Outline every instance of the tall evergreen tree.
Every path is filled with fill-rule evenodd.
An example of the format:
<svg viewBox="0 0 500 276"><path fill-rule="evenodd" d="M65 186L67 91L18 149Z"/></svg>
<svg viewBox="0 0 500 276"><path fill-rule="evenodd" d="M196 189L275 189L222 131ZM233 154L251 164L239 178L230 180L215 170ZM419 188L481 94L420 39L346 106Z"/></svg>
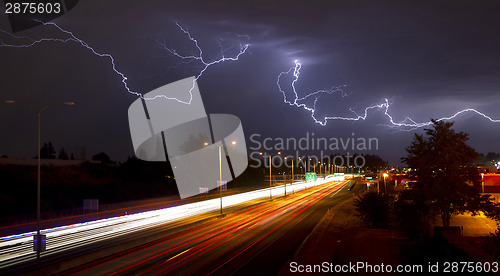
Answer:
<svg viewBox="0 0 500 276"><path fill-rule="evenodd" d="M64 148L61 148L60 152L59 150L59 154L58 159L64 160L68 160L69 158L68 154L67 153Z"/></svg>
<svg viewBox="0 0 500 276"><path fill-rule="evenodd" d="M40 158L43 159L55 159L56 157L56 151L53 146L51 142L47 143L45 142L40 150Z"/></svg>

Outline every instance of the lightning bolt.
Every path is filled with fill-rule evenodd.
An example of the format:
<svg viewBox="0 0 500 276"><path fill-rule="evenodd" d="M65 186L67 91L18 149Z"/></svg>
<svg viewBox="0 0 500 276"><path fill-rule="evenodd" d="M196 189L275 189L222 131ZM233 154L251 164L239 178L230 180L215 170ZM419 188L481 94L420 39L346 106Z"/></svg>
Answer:
<svg viewBox="0 0 500 276"><path fill-rule="evenodd" d="M239 52L233 57L229 57L225 56L225 52L229 49L224 49L221 42L219 42L220 53L220 57L212 61L208 61L204 56L203 51L199 44L198 40L193 37L188 30L184 28L178 23L175 23L178 27L188 38L194 45L198 51L198 55L183 55L178 52L174 49L167 47L164 42L156 41L157 46L166 51L170 54L180 59L181 61L178 65L183 64L190 63L194 61L202 62L203 67L199 73L193 81L192 87L189 89L191 97L189 103L191 102L192 98L192 94L191 92L194 87L196 82L210 66L229 61L238 61L241 55L245 53L250 45L250 44L239 44ZM244 36L247 38L249 36Z"/></svg>
<svg viewBox="0 0 500 276"><path fill-rule="evenodd" d="M406 117L403 121L397 122L389 112L391 104L389 100L385 98L382 103L369 106L364 109L364 113L361 115L357 113L352 108L348 109L355 115L351 117L337 116L325 116L322 118L317 118L315 114L316 110L316 105L320 97L324 94L341 93L342 97L348 96L342 89L345 85L333 87L325 90L318 90L308 94L303 97L299 97L295 85L299 79L300 75L301 64L296 59L293 66L287 71L282 72L278 75L276 83L279 91L283 94L283 99L284 103L303 109L309 112L315 123L326 126L328 121L332 120L357 121L366 120L370 111L375 110L383 110L384 114L389 120L389 127L400 128L409 131L431 125L433 121L419 122L415 121L409 117ZM444 121L454 119L460 115L466 113L474 113L485 118L494 123L500 123L500 119L495 119L475 109L468 108L459 111L448 117L436 119L438 121ZM292 99L289 98L283 88L281 86L282 76L293 74L293 79L290 86L293 93ZM309 105L303 101L311 97L314 97L314 101L312 105Z"/></svg>
<svg viewBox="0 0 500 276"><path fill-rule="evenodd" d="M96 56L109 59L112 69L121 79L122 84L128 93L138 96L145 100L152 100L160 98L168 100L174 100L183 104L190 104L193 98L192 93L196 82L210 66L229 61L237 61L241 55L245 53L249 46L249 44L240 44L240 51L235 57L225 57L225 49L223 49L221 44L218 45L221 47L221 57L208 62L203 55L203 51L196 39L191 36L191 34L178 23L176 24L180 29L194 44L198 50L198 55L183 56L179 54L173 49L162 47L171 54L186 61L182 63L188 63L194 61L198 61L205 65L193 81L193 85L189 90L189 96L188 100L183 100L173 97L169 97L165 95L157 95L154 97L144 97L142 93L134 91L130 88L127 82L128 79L125 74L118 70L113 55L106 53L100 53L84 41L76 36L73 32L66 30L54 23L50 22L44 23L46 22L37 21L46 26L52 26L69 37L65 38L42 38L37 40L24 36L17 36L0 29L0 33L5 34L17 40L28 40L28 42L23 44L9 44L0 39L0 47L25 48L31 47L44 42L59 42L64 43L73 42L78 44L87 49Z"/></svg>

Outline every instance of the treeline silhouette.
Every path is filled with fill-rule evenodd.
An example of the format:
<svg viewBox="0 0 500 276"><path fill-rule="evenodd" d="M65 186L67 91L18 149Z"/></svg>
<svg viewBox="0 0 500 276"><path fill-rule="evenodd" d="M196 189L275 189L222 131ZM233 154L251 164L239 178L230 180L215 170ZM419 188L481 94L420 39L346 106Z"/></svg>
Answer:
<svg viewBox="0 0 500 276"><path fill-rule="evenodd" d="M104 152L94 155L93 160L101 162L84 162L79 165L56 166L50 165L41 165L41 202L42 218L47 219L62 210L83 209L83 199L99 199L99 205L166 197L178 197L178 192L174 177L169 162L149 162L140 160L135 157L129 157L127 161L123 163L112 162ZM0 218L12 218L18 216L24 216L28 221L31 215L34 219L36 207L36 194L37 170L36 166L14 165L0 165L0 172L2 187L0 195ZM264 181L264 174L262 170L249 167L243 174L229 183L228 188L238 188L252 186L262 186Z"/></svg>

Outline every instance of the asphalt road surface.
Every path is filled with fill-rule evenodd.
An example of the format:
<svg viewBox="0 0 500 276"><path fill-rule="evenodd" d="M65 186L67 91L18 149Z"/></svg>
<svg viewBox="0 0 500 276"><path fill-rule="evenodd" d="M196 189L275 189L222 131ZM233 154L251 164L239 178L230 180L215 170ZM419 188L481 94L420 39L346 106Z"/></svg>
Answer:
<svg viewBox="0 0 500 276"><path fill-rule="evenodd" d="M59 264L69 259L78 260L71 265L79 265L78 261L85 262L93 258L87 259L81 256L92 254L95 260L96 251L118 246L124 247L128 249L165 236L172 232L177 232L193 224L216 218L219 213L220 199L216 198L208 200L161 209L91 221L45 229L41 232L47 236L47 251L41 253L42 268ZM36 267L36 261L35 254L32 249L33 232L27 232L0 238L0 274L12 274L31 271ZM226 196L222 200L225 212L230 214L236 210L240 210L268 200L269 196L269 189L262 189L253 191ZM297 183L287 186L287 192L303 190L307 187L311 189L313 185L324 186L327 180L319 180L313 183ZM284 194L284 186L278 186L272 188L272 193L275 198ZM126 250L122 248L118 251L106 251L107 255Z"/></svg>
<svg viewBox="0 0 500 276"><path fill-rule="evenodd" d="M350 198L362 188L360 184L352 192L347 189L346 181L334 181L304 190L252 206L229 214L223 218L211 221L166 237L86 264L61 273L61 275L180 275L188 274L199 275L224 275L235 274L239 275L274 274L291 258L296 250L328 209Z"/></svg>

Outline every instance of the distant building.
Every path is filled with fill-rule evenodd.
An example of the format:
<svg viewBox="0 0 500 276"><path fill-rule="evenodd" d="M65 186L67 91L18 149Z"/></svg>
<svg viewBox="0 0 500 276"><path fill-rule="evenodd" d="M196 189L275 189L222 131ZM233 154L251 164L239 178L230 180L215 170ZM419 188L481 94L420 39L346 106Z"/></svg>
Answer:
<svg viewBox="0 0 500 276"><path fill-rule="evenodd" d="M500 199L500 174L488 173L481 173L481 185L476 189L478 189L480 193L489 194L493 197L495 203L498 203Z"/></svg>

